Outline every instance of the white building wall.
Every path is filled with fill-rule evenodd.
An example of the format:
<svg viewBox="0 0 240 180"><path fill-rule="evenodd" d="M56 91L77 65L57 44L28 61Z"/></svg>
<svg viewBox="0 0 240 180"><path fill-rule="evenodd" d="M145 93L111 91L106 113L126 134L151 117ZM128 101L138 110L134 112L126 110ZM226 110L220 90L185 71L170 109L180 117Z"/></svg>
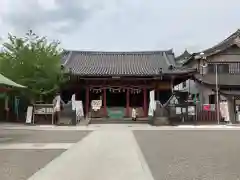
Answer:
<svg viewBox="0 0 240 180"><path fill-rule="evenodd" d="M194 80L190 80L190 79L186 81L184 82L186 82L186 86L183 86L184 83L182 83L174 87L174 90L184 91L185 92L189 92L193 94L198 93L199 93L198 88L197 90L196 84Z"/></svg>

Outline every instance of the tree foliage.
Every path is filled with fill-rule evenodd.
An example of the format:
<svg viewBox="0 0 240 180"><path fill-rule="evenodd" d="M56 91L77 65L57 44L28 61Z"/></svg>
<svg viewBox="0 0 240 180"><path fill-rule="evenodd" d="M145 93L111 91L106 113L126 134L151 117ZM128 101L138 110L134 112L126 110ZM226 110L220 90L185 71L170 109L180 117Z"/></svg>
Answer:
<svg viewBox="0 0 240 180"><path fill-rule="evenodd" d="M62 51L59 47L60 43L56 41L48 41L46 37L40 37L31 31L30 31L23 37L17 37L9 34L8 38L8 42L3 43L3 51L0 57L0 71L6 76L16 82L23 85L27 86L30 91L32 96L37 97L41 95L47 95L55 92L59 89L59 85L65 81L62 70L60 60Z"/></svg>

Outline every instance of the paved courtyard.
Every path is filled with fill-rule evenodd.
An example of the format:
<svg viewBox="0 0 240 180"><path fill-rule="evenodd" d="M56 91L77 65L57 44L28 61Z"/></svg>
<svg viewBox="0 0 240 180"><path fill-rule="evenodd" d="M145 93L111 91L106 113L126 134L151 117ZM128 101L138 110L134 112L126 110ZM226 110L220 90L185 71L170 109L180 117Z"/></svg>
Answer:
<svg viewBox="0 0 240 180"><path fill-rule="evenodd" d="M69 128L69 130L51 130L44 128L38 130L22 129L8 129L0 128L0 179L7 180L50 180L55 179L62 180L66 179L77 180L93 180L97 179L112 180L213 180L236 180L240 179L240 156L238 155L240 151L240 145L239 140L240 134L240 130L236 129L194 129L188 128L180 129L168 128L156 129L142 126L140 131L128 126L107 126L101 125L97 128L90 130L76 130Z"/></svg>
<svg viewBox="0 0 240 180"><path fill-rule="evenodd" d="M65 147L67 143L68 146L77 142L87 135L91 131L47 131L25 130L8 130L0 129L0 180L25 180L49 163L52 160L60 155L69 148L69 146ZM52 148L47 146L52 145ZM9 145L13 145L10 148ZM62 146L56 146L60 144Z"/></svg>
<svg viewBox="0 0 240 180"><path fill-rule="evenodd" d="M228 130L230 131L218 130L170 130L168 131L134 131L135 136L140 147L150 168L155 180L236 180L240 179L240 158L239 154L240 150L240 131Z"/></svg>

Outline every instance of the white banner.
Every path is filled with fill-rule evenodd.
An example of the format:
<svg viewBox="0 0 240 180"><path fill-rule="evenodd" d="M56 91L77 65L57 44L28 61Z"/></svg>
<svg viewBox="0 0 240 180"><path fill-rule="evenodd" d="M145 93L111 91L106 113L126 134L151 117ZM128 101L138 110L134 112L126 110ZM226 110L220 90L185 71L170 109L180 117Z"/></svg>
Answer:
<svg viewBox="0 0 240 180"><path fill-rule="evenodd" d="M150 92L150 101L155 101L155 91L153 90L151 91Z"/></svg>
<svg viewBox="0 0 240 180"><path fill-rule="evenodd" d="M28 106L27 110L26 119L26 123L30 124L31 122L32 124L32 118L33 106Z"/></svg>
<svg viewBox="0 0 240 180"><path fill-rule="evenodd" d="M77 95L73 94L71 99L72 107L73 112L76 108L76 96Z"/></svg>
<svg viewBox="0 0 240 180"><path fill-rule="evenodd" d="M227 102L220 102L220 112L222 117L224 117L224 120L228 122L230 121L229 115L228 104Z"/></svg>
<svg viewBox="0 0 240 180"><path fill-rule="evenodd" d="M83 107L82 101L75 101L76 109L76 117L79 118L84 116Z"/></svg>
<svg viewBox="0 0 240 180"><path fill-rule="evenodd" d="M155 93L155 92L153 89L151 92L150 90L149 96L150 94L150 99L148 113L149 116L154 116L154 112L156 109Z"/></svg>

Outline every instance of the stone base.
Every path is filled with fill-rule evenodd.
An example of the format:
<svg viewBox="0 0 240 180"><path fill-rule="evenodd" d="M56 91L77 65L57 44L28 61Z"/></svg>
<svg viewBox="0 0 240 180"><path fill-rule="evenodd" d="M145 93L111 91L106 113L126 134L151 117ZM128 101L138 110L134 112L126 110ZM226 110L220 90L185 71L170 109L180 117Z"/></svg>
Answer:
<svg viewBox="0 0 240 180"><path fill-rule="evenodd" d="M158 126L165 125L169 125L170 124L169 121L168 117L155 117L153 120L153 125Z"/></svg>

